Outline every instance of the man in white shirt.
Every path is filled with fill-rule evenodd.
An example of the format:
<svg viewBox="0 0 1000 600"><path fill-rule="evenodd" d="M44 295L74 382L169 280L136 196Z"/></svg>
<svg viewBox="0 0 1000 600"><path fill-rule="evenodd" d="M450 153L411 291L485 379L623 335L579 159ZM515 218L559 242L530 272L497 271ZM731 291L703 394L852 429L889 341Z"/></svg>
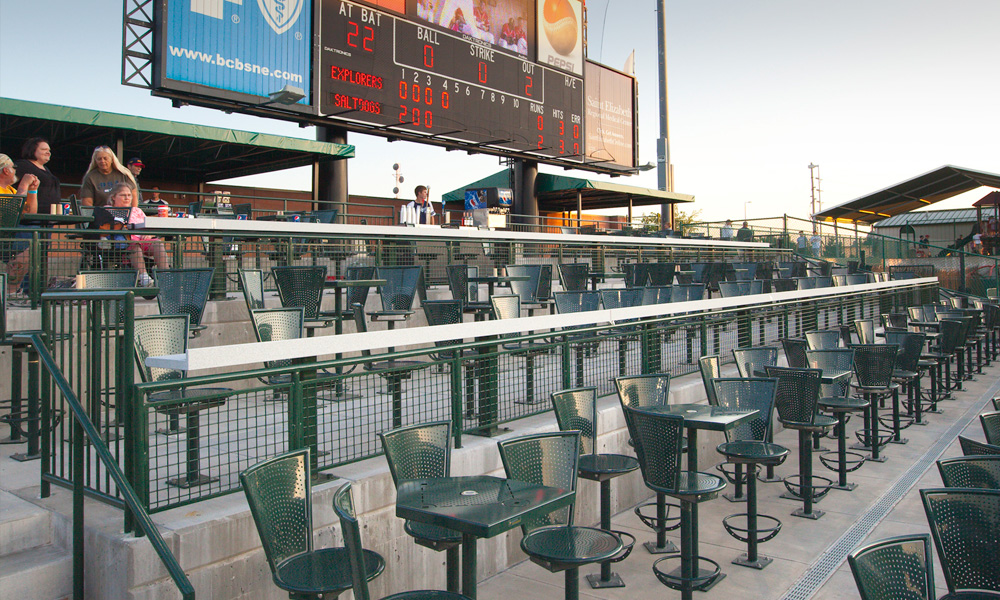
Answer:
<svg viewBox="0 0 1000 600"><path fill-rule="evenodd" d="M420 185L415 188L415 200L411 201L407 204L407 209L415 209L417 217L416 222L420 224L433 224L433 218L436 214L432 204L429 200L429 191L426 186Z"/></svg>

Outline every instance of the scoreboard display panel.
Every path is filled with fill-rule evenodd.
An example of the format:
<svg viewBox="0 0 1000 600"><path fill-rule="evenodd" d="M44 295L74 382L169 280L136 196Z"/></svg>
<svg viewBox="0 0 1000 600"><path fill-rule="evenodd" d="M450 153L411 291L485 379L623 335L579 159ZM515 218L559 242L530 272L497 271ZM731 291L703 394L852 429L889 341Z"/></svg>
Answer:
<svg viewBox="0 0 1000 600"><path fill-rule="evenodd" d="M601 172L618 173L635 169L634 78L585 60L582 0L156 0L153 20L154 46L158 51L151 86L154 94L186 103L384 136ZM281 101L279 91L295 97L291 104Z"/></svg>
<svg viewBox="0 0 1000 600"><path fill-rule="evenodd" d="M469 36L412 21L348 0L324 0L320 20L319 115L425 136L579 162L583 160L584 85L581 77L536 63L523 56Z"/></svg>

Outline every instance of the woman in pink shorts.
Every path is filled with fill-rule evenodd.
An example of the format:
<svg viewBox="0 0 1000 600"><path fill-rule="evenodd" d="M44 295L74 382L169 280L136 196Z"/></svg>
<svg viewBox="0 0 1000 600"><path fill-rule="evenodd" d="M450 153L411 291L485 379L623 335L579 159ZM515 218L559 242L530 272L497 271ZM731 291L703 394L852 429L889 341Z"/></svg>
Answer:
<svg viewBox="0 0 1000 600"><path fill-rule="evenodd" d="M161 240L149 235L131 234L131 241L128 253L130 261L138 273L138 284L143 287L153 286L153 280L146 271L144 256L151 256L157 269L165 269L169 267L166 251ZM145 223L145 215L142 210L137 207L132 206L132 188L128 184L120 183L113 187L110 198L114 207L121 208L130 208L128 224L133 225Z"/></svg>

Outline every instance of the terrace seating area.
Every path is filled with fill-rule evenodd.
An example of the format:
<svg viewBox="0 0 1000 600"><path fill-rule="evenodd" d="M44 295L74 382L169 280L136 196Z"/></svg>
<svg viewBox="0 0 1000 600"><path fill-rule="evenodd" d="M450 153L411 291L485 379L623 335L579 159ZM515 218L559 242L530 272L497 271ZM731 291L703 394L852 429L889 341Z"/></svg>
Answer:
<svg viewBox="0 0 1000 600"><path fill-rule="evenodd" d="M300 463L299 475L276 478L300 497L302 477L311 480L313 505L335 501L341 528L331 529L330 510L305 506L320 548L336 547L326 532L342 530L355 594L446 588L454 598L506 596L531 581L526 597L612 597L661 592L661 584L680 591L682 597L756 589L765 597L794 588L838 535L830 521L853 520L892 490L892 469L928 468L911 454L918 445L936 446L967 417L958 407L984 402L995 390L984 388L998 351L993 304L974 297L938 305L938 287L929 280L835 282L775 277L777 267L719 268L726 263L641 262L646 268L600 271L580 261L470 275L451 287L426 275L424 265L382 265L352 281L376 291L344 308L338 276L299 284L286 278L291 265L239 273L246 296L202 305L200 329L181 333L176 353L137 352L136 365L185 372L190 379L155 377L143 384L112 364L123 355L114 345L133 336L132 312L151 313L152 304L137 305L94 361L113 366L96 377L131 393L135 403L120 414L118 397L90 404L103 417L104 437L137 485L148 509L180 536L179 510L237 503L240 476L290 450ZM445 463L437 440L426 471L396 464L391 485L376 436L436 423L447 425ZM57 488L68 482L69 433L51 422L27 431L27 415L39 413L38 398L7 413L24 438L39 438L48 455L41 467ZM99 291L45 298L50 323L61 323L53 344L58 357L86 332L83 323L106 301ZM663 558L633 544L649 533L630 509L655 493L678 501L680 519L665 502L643 519L679 545ZM654 406L630 406L615 379L659 374L671 384ZM238 345L210 343L219 311L243 311L251 324ZM744 404L738 384L724 392L714 384L724 381L772 381L761 398ZM264 319L269 306L294 311L298 323L285 334ZM551 434L557 420L545 398L575 400L575 412L558 417L559 428L583 433ZM860 447L849 465L856 488L843 484L843 446L853 435ZM900 327L881 327L882 315L899 314L917 304L922 313ZM855 353L849 368L810 355L822 349ZM779 418L776 427L739 427L773 407ZM730 485L747 508L727 511L718 495ZM805 340L806 355L782 356L777 347L793 338ZM195 409L183 391L199 387L219 390ZM706 471L723 458L742 466L724 477ZM996 442L992 418L985 418L983 437L980 452ZM889 356L882 367L856 356L876 349ZM841 480L813 475L815 456ZM60 398L46 391L44 415L62 407ZM526 556L545 568L529 572L514 564ZM388 560L368 564L360 543ZM545 289L544 266L555 272L556 290ZM261 289L268 274L278 282L278 295ZM252 587L274 596L271 581L257 579ZM68 386L88 396L88 381L73 379ZM253 510L261 536L276 535ZM101 487L99 467L94 491L114 496L115 487ZM816 451L828 439L839 445L837 452ZM456 532L436 539L427 525ZM161 401L154 395L175 388L182 393ZM719 359L705 372L698 363L714 355ZM305 337L311 310L317 336ZM137 443L146 455L130 465ZM204 526L218 528L211 509ZM341 334L348 310L354 325ZM341 577L329 591L348 589ZM419 432L408 443L426 445ZM446 562L448 569L416 567ZM305 595L310 589L278 586ZM59 489L43 505L67 493ZM766 557L756 546L768 540ZM920 385L927 374L938 384ZM626 590L596 591L622 584Z"/></svg>

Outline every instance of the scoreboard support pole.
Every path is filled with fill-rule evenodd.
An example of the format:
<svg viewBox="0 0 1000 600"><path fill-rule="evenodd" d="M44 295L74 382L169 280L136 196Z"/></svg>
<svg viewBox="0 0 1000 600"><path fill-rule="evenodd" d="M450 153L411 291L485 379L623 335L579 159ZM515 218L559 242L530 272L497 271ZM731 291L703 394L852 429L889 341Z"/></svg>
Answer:
<svg viewBox="0 0 1000 600"><path fill-rule="evenodd" d="M348 195L348 166L346 160L318 161L316 170L317 178L314 189L318 190L319 209L339 209L339 222L346 222ZM331 126L318 126L316 132L317 141L339 144L347 144L347 131L342 128Z"/></svg>
<svg viewBox="0 0 1000 600"><path fill-rule="evenodd" d="M535 185L538 172L538 165L537 161L515 160L514 165L515 204L514 209L515 214L531 217L538 217L539 213ZM538 224L537 219L531 224Z"/></svg>

